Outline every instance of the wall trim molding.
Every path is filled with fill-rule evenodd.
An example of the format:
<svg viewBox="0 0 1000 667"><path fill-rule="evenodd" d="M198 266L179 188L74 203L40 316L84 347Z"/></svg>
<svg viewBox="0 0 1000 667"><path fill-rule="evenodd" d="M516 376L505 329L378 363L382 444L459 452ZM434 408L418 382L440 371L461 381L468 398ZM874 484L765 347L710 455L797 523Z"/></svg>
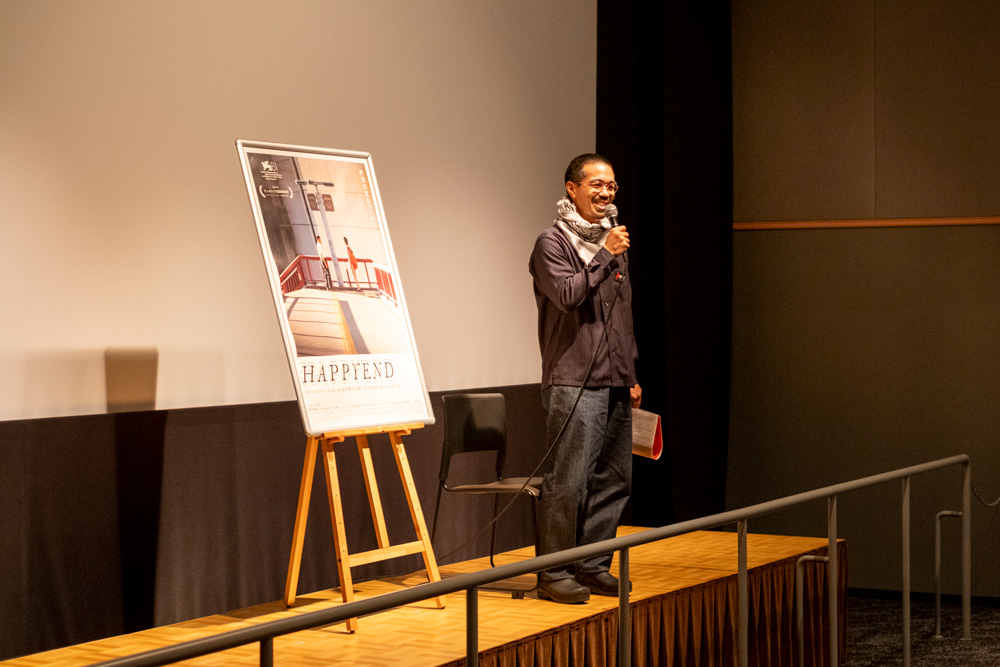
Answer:
<svg viewBox="0 0 1000 667"><path fill-rule="evenodd" d="M986 216L982 217L920 218L878 219L798 221L733 222L733 231L795 230L810 229L874 228L903 227L956 226L991 225L1000 225L1000 216Z"/></svg>

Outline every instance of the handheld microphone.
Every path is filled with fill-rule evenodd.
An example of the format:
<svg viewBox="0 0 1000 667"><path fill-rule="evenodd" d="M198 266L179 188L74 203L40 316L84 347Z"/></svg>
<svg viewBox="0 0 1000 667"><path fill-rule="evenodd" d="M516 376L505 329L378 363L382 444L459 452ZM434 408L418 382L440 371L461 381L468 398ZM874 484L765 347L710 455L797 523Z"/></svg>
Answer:
<svg viewBox="0 0 1000 667"><path fill-rule="evenodd" d="M605 208L605 216L609 221L614 228L619 225L617 218L618 212L616 206L612 204L608 204Z"/></svg>
<svg viewBox="0 0 1000 667"><path fill-rule="evenodd" d="M605 208L605 217L611 224L613 228L619 226L618 217L618 212L617 207L613 204L608 204ZM626 265L628 264L628 254L626 250L623 254L623 259Z"/></svg>

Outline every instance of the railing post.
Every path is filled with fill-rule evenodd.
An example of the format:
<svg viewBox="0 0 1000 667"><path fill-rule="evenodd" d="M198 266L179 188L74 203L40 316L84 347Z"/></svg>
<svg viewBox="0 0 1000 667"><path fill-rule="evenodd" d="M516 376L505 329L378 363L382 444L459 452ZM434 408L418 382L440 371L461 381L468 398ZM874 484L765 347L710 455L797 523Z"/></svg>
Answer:
<svg viewBox="0 0 1000 667"><path fill-rule="evenodd" d="M619 625L618 648L618 665L627 666L632 664L631 651L631 631L629 599L630 588L629 567L629 549L625 547L619 551Z"/></svg>
<svg viewBox="0 0 1000 667"><path fill-rule="evenodd" d="M803 565L807 562L820 562L829 563L829 557L825 557L813 555L806 555L801 557L797 560L795 569L796 619L798 650L799 659L797 663L798 667L806 667L805 657L804 634L804 582Z"/></svg>
<svg viewBox="0 0 1000 667"><path fill-rule="evenodd" d="M473 586L466 590L466 648L467 656L466 663L467 667L478 667L478 586Z"/></svg>
<svg viewBox="0 0 1000 667"><path fill-rule="evenodd" d="M260 667L273 667L273 637L268 637L260 642L259 659L259 663Z"/></svg>
<svg viewBox="0 0 1000 667"><path fill-rule="evenodd" d="M949 517L961 517L963 512L949 511L939 511L935 518L934 565L935 595L935 634L932 636L936 639L942 639L941 628L941 572L942 566L941 545L942 519Z"/></svg>
<svg viewBox="0 0 1000 667"><path fill-rule="evenodd" d="M839 663L839 624L838 620L839 584L839 572L837 538L837 495L828 496L828 571L827 575L828 585L829 647L830 663L831 667L837 667Z"/></svg>
<svg viewBox="0 0 1000 667"><path fill-rule="evenodd" d="M739 667L749 667L749 610L747 564L747 520L739 520L738 525L738 578L739 640Z"/></svg>
<svg viewBox="0 0 1000 667"><path fill-rule="evenodd" d="M962 640L971 640L971 555L972 551L971 542L971 462L967 461L963 465L962 520Z"/></svg>
<svg viewBox="0 0 1000 667"><path fill-rule="evenodd" d="M910 477L904 477L902 481L902 582L903 636L903 667L910 667L910 594L911 587L910 574Z"/></svg>

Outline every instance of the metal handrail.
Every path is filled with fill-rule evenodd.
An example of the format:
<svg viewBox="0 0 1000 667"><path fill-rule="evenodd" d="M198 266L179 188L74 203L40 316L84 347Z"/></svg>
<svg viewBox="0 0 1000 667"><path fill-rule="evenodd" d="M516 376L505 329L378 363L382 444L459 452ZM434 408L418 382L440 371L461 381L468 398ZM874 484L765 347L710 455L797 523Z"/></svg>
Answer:
<svg viewBox="0 0 1000 667"><path fill-rule="evenodd" d="M674 524L493 568L337 606L107 661L97 664L109 667L153 667L257 642L261 643L261 665L267 667L273 663L273 638L279 636L345 621L349 619L460 591L467 590L467 666L478 666L478 587L508 578L528 574L615 551L619 552L619 575L622 582L628 582L628 549L687 533L736 523L738 538L739 663L743 667L749 664L748 630L749 616L747 573L747 520L824 498L828 500L829 616L831 666L838 665L837 578L836 500L837 495L903 479L904 666L909 664L909 621L907 601L909 597L909 480L911 476L958 465L963 467L962 507L962 639L971 638L971 464L968 455L959 455L801 493L743 508ZM627 585L621 585L619 596L619 665L630 664L631 643Z"/></svg>

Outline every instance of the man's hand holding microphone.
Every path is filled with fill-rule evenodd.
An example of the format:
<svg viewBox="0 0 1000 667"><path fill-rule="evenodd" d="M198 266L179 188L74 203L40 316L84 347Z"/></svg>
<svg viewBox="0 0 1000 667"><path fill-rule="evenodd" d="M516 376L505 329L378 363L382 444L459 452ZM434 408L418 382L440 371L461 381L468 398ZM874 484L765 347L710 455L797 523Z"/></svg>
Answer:
<svg viewBox="0 0 1000 667"><path fill-rule="evenodd" d="M629 236L624 225L618 225L617 218L617 207L613 204L608 204L605 209L605 217L611 222L612 227L605 241L604 246L613 256L621 256L629 247Z"/></svg>

